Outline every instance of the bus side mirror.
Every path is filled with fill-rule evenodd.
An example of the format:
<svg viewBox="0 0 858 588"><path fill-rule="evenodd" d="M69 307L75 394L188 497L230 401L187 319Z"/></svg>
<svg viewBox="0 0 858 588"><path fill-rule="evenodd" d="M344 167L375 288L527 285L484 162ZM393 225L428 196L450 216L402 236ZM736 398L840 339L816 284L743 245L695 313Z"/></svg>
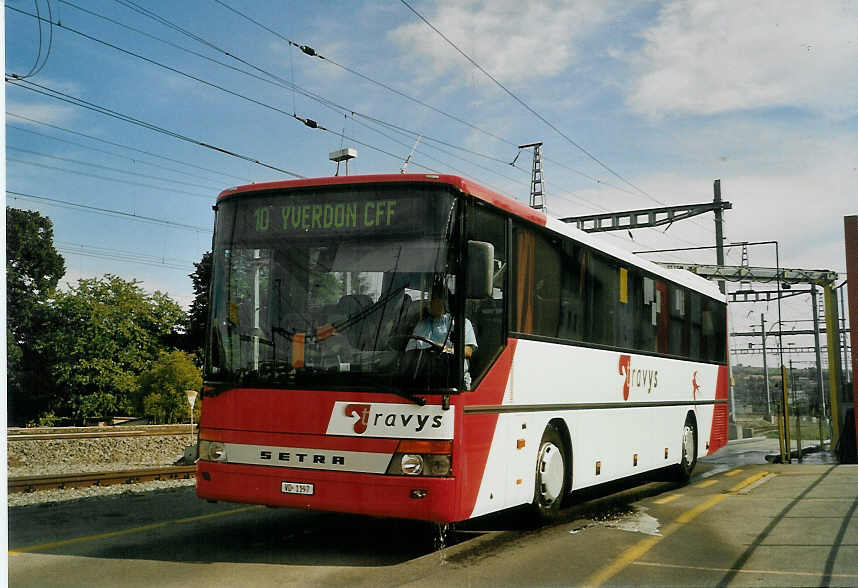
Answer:
<svg viewBox="0 0 858 588"><path fill-rule="evenodd" d="M492 295L493 277L494 245L490 243L479 241L467 241L467 259L466 290L467 298L474 299L488 298Z"/></svg>

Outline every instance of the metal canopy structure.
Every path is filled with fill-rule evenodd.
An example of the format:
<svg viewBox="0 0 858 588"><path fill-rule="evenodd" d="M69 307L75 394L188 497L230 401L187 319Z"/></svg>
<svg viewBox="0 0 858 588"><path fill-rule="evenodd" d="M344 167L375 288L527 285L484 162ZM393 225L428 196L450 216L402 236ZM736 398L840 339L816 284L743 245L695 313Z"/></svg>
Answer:
<svg viewBox="0 0 858 588"><path fill-rule="evenodd" d="M788 331L784 330L771 330L767 332L767 335L782 336L799 336L814 335L815 331L821 334L827 334L827 328L821 328L817 331L809 329L801 329ZM735 331L730 333L730 337L761 337L761 331ZM840 333L848 332L848 329L839 329Z"/></svg>
<svg viewBox="0 0 858 588"><path fill-rule="evenodd" d="M789 293L793 284L806 284L811 286L809 293L813 307L814 329L808 333L814 335L818 384L823 415L825 411L822 376L821 347L818 340L820 333L825 333L827 340L828 371L832 432L832 446L836 444L838 436L839 410L838 391L840 387L840 338L837 326L838 312L836 301L833 296L833 287L838 277L838 273L831 270L737 266L655 262L664 267L690 271L702 277L722 282L767 283L776 282L778 289L774 294L779 304L785 288ZM784 428L784 444L782 448L782 460L790 462L788 449L790 444L788 398L787 389L782 388L783 397L779 417ZM756 302L758 298L755 291L745 289L732 293L731 302ZM822 287L826 329L819 329L816 287ZM782 354L788 349L780 342L778 352L781 357L782 380L786 382ZM776 333L779 339L785 335L800 334L796 331L788 332L780 331ZM756 334L747 336L762 336L765 348L765 334ZM734 336L746 335L743 333L730 333ZM747 295L754 295L754 300L748 300ZM764 294L769 300L770 291ZM745 300L737 298L745 295ZM820 429L820 439L824 435ZM765 371L765 356L763 352Z"/></svg>
<svg viewBox="0 0 858 588"><path fill-rule="evenodd" d="M777 290L767 291L747 289L748 290L739 290L727 293L728 298L728 302L769 302L798 295L807 294L811 294L812 291L807 289L797 290L792 289L779 291Z"/></svg>
<svg viewBox="0 0 858 588"><path fill-rule="evenodd" d="M802 284L812 284L829 288L838 278L838 273L830 270L817 270L782 268L706 265L669 262L655 262L664 267L675 269L685 269L705 278L736 282L778 282L783 285Z"/></svg>
<svg viewBox="0 0 858 588"><path fill-rule="evenodd" d="M567 223L574 223L578 228L587 232L601 232L619 230L626 230L659 226L690 218L707 212L731 209L733 205L729 202L710 202L708 203L671 206L656 208L640 209L631 211L617 212L560 218L560 220Z"/></svg>
<svg viewBox="0 0 858 588"><path fill-rule="evenodd" d="M729 353L737 355L760 355L764 353L770 353L777 354L782 351L785 354L804 354L815 353L817 348L812 346L787 347L782 349L778 348L770 348L766 350L761 347L741 348L731 348ZM827 348L821 348L820 353L827 353ZM758 338L760 333L756 333ZM847 348L851 350L851 347Z"/></svg>

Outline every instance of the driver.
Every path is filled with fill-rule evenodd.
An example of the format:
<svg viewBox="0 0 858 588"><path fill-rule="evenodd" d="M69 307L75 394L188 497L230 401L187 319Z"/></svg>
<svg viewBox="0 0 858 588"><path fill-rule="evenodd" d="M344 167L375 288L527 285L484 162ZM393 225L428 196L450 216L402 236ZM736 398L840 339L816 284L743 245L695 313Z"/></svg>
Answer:
<svg viewBox="0 0 858 588"><path fill-rule="evenodd" d="M451 332L454 326L451 316L445 309L446 289L443 285L437 284L432 287L428 314L418 322L413 331L413 336L425 338L444 346L443 353L453 353L453 348L450 339ZM464 328L464 381L466 390L471 388L471 378L469 372L469 359L478 346L474 330L471 321L466 318ZM411 339L406 346L405 351L426 349L432 347L428 342L417 339Z"/></svg>

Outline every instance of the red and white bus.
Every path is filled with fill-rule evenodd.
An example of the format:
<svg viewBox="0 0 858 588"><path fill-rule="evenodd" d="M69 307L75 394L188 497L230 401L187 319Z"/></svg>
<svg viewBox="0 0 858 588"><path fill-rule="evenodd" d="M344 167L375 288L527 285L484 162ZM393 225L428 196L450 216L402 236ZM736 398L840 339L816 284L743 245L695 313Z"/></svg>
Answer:
<svg viewBox="0 0 858 588"><path fill-rule="evenodd" d="M662 268L507 197L456 176L411 174L337 177L246 185L225 191L217 198L209 324L197 470L197 495L205 499L446 522L453 522L520 505L532 505L537 514L551 516L571 491L668 466L686 480L699 457L716 451L727 442L726 302L715 285L688 272ZM429 320L436 335L416 326Z"/></svg>

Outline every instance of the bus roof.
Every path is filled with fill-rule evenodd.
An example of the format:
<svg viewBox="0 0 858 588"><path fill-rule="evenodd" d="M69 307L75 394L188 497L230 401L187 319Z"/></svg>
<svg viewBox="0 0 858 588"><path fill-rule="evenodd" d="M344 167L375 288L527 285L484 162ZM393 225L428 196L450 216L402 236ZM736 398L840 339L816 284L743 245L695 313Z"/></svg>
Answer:
<svg viewBox="0 0 858 588"><path fill-rule="evenodd" d="M375 175L335 176L258 183L236 186L225 190L218 195L217 200L242 194L326 186L398 183L432 183L448 185L521 218L567 236L632 265L723 302L727 300L714 283L685 270L669 269L639 257L631 252L616 246L599 236L580 230L569 224L548 216L522 202L501 194L463 177L449 174L379 174Z"/></svg>

